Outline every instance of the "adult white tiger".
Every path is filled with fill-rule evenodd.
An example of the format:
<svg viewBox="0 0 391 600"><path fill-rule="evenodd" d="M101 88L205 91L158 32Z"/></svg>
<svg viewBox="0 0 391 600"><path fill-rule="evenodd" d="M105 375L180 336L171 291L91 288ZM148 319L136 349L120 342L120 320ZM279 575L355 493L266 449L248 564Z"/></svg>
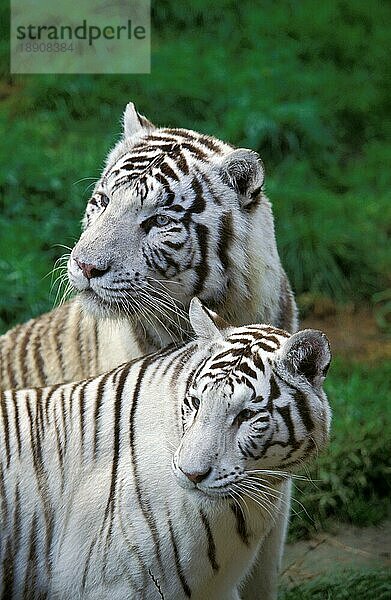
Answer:
<svg viewBox="0 0 391 600"><path fill-rule="evenodd" d="M172 347L120 367L95 379L51 388L2 392L0 405L1 475L1 598L28 600L34 598L104 600L183 598L224 600L238 598L238 590L249 572L260 544L272 527L278 512L286 510L281 498L284 481L298 464L306 463L327 441L331 413L321 385L331 359L327 339L320 331L308 330L292 335L266 325L219 329L221 323L197 301L193 301L189 315L198 339L180 348ZM265 600L274 596L270 589L256 596Z"/></svg>
<svg viewBox="0 0 391 600"><path fill-rule="evenodd" d="M84 221L84 232L72 252L69 264L69 280L81 294L66 305L14 329L0 338L0 385L3 389L54 384L94 376L143 353L155 350L188 335L187 309L192 295L197 295L224 318L237 325L253 322L267 322L292 331L296 330L296 309L288 281L280 263L275 241L273 219L270 205L262 190L264 175L259 157L250 150L236 149L214 138L184 129L156 128L129 104L124 115L124 136L108 156L107 165L88 204ZM116 320L102 318L116 315Z"/></svg>

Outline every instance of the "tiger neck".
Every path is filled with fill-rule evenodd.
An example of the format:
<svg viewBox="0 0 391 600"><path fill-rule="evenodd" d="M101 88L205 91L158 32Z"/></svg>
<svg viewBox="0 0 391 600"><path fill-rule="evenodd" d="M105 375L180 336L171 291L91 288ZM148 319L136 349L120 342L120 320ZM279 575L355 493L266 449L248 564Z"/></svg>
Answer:
<svg viewBox="0 0 391 600"><path fill-rule="evenodd" d="M99 348L98 352L99 362L105 370L142 355L153 352L170 344L180 345L187 342L193 337L193 333L188 322L178 317L178 323L172 323L170 319L137 318L103 319L86 316L90 328L92 321L98 332ZM211 298L207 299L201 298L209 307L234 326L239 326L251 323L262 322L269 323L276 326L280 325L278 316L279 294L281 274L271 271L270 276L275 280L272 286L265 274L261 283L255 276L239 289L236 285L228 288L226 295L222 298L216 299Z"/></svg>

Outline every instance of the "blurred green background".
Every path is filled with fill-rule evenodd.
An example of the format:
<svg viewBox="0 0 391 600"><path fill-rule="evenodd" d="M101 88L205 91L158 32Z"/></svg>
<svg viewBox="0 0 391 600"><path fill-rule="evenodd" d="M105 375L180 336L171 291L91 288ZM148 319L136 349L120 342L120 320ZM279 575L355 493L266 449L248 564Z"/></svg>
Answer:
<svg viewBox="0 0 391 600"><path fill-rule="evenodd" d="M0 87L0 123L2 134L0 150L0 331L53 307L49 273L55 260L65 251L56 244L72 245L79 235L79 223L92 180L98 176L106 153L121 133L120 118L126 102L134 100L139 110L157 124L192 128L258 151L266 166L266 188L274 208L279 250L305 316L321 301L336 309L370 307L379 325L379 345L386 343L391 309L389 234L391 230L391 177L390 118L391 80L389 70L390 2L353 0L320 2L291 0L248 2L192 0L191 4L165 0L153 2L152 75L124 76L10 76L8 64L8 8L3 1L0 16L3 75ZM318 484L300 483L299 497L312 516L294 517L290 535L295 539L329 527L333 519L362 525L377 524L389 514L388 485L391 446L389 394L390 366L381 356L359 362L337 357L327 389L334 409L334 432L331 448L313 471ZM324 594L307 597L342 598L337 592L330 596L326 583Z"/></svg>

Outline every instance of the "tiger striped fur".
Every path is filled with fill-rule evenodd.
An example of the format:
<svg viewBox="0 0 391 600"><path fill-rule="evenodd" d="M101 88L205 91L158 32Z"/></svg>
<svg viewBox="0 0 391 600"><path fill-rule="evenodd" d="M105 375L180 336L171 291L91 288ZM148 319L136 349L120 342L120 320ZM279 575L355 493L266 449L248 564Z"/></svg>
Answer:
<svg viewBox="0 0 391 600"><path fill-rule="evenodd" d="M156 128L129 103L124 114L124 135L109 155L104 169L86 209L83 233L71 253L68 266L69 279L79 296L63 306L15 328L0 338L0 388L15 388L49 385L95 376L139 355L156 350L172 342L187 341L190 331L186 312L191 298L196 294L224 318L237 325L253 322L267 322L294 332L297 326L295 303L277 252L271 206L263 192L264 169L256 153L245 149L235 149L218 139L186 129Z"/></svg>
<svg viewBox="0 0 391 600"><path fill-rule="evenodd" d="M96 378L65 385L2 393L0 406L1 598L30 600L45 598L67 600L191 599L237 600L259 550L280 512L286 512L282 497L291 472L326 444L331 414L322 385L330 359L328 341L322 333L308 329L293 335L265 324L234 328L225 323L194 299L190 308L190 320L197 337L185 346L168 348L126 364ZM275 598L274 590L258 591L256 598ZM276 570L280 553L276 553L272 567Z"/></svg>

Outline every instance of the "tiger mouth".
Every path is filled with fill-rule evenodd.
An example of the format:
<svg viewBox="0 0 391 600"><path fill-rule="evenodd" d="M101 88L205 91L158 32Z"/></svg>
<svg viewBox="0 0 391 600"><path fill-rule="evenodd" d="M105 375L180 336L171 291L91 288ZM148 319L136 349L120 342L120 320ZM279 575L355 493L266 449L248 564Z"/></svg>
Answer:
<svg viewBox="0 0 391 600"><path fill-rule="evenodd" d="M88 308L93 309L97 308L103 310L107 313L116 314L120 312L128 315L137 313L137 307L133 304L131 304L123 298L114 296L105 298L95 290L90 288L86 290L83 290L80 294L82 298L87 304Z"/></svg>

